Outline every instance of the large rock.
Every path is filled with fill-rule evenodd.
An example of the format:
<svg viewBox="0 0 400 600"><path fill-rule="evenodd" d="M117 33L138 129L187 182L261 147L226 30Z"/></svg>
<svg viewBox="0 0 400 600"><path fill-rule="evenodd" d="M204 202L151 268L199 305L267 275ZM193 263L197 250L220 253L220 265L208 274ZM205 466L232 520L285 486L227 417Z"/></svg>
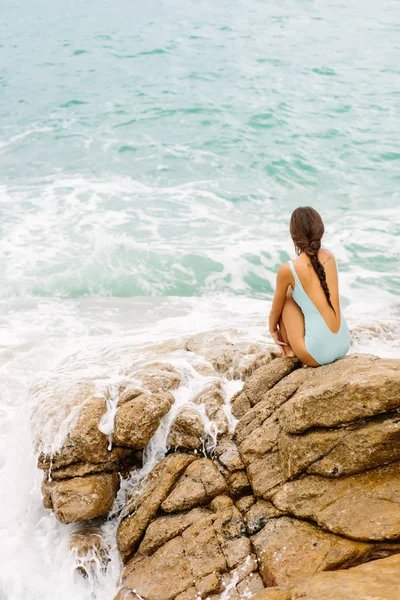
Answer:
<svg viewBox="0 0 400 600"><path fill-rule="evenodd" d="M266 586L283 585L299 577L324 570L332 570L341 567L348 567L361 563L370 553L371 549L368 544L349 540L321 530L314 525L288 517L270 519L261 531L251 538L260 562L260 570Z"/></svg>
<svg viewBox="0 0 400 600"><path fill-rule="evenodd" d="M225 395L223 391L219 380L209 382L203 390L191 399L191 402L199 406L199 410L192 408L184 408L173 421L168 438L168 444L173 447L185 448L191 450L198 449L202 449L208 437L213 438L219 437L226 433L228 429L228 422L226 414L223 409Z"/></svg>
<svg viewBox="0 0 400 600"><path fill-rule="evenodd" d="M123 588L115 599L122 600L126 597L126 590L134 590L136 597L138 595L143 598L152 598L155 600L171 600L179 594L191 586L193 582L193 576L191 572L189 562L185 552L185 547L182 538L179 536L168 541L151 556L141 560L134 561L127 572L123 584Z"/></svg>
<svg viewBox="0 0 400 600"><path fill-rule="evenodd" d="M280 422L284 430L291 433L301 433L313 427L334 427L355 421L394 411L400 408L400 364L399 360L379 359L375 357L353 355L317 369L314 375L307 385L302 387L282 408L279 416Z"/></svg>
<svg viewBox="0 0 400 600"><path fill-rule="evenodd" d="M200 459L190 464L168 497L164 500L161 506L162 510L168 513L189 509L199 505L204 505L210 502L212 498L225 492L227 488L226 482L224 478L219 472L213 462L208 459Z"/></svg>
<svg viewBox="0 0 400 600"><path fill-rule="evenodd" d="M110 561L110 547L104 539L100 528L92 525L83 524L70 534L68 547L74 557L77 571L81 573L84 577L94 577L99 567L101 571L105 572Z"/></svg>
<svg viewBox="0 0 400 600"><path fill-rule="evenodd" d="M266 589L254 596L253 600L313 600L397 600L400 596L400 584L399 580L400 566L400 554L391 557L378 560L345 570L341 570L330 572L322 572L312 576L297 579L285 587Z"/></svg>
<svg viewBox="0 0 400 600"><path fill-rule="evenodd" d="M192 462L197 458L193 456L182 454L172 454L159 462L150 474L147 479L142 490L137 494L126 508L125 512L129 514L121 522L117 531L117 543L119 551L124 561L127 561L136 549L140 542L145 532L147 527L156 514L161 504L165 499L182 472Z"/></svg>
<svg viewBox="0 0 400 600"><path fill-rule="evenodd" d="M318 476L304 476L295 481L286 483L272 499L276 507L302 518L311 519L327 530L358 540L387 540L400 538L400 461L387 466L368 470L364 473L337 479L326 478Z"/></svg>
<svg viewBox="0 0 400 600"><path fill-rule="evenodd" d="M162 598L185 600L209 596L216 599L228 587L236 597L248 597L263 588L263 583L257 571L258 565L240 513L229 498L225 495L214 498L210 504L203 508L195 508L188 512L178 512L173 515L158 517L148 528L145 536L137 552L127 565L122 576L122 588L116 599L121 600L132 590L150 600Z"/></svg>
<svg viewBox="0 0 400 600"><path fill-rule="evenodd" d="M140 449L144 448L148 443L155 432L163 416L169 411L174 400L172 394L165 392L161 392L157 394L142 394L124 403L118 410L115 416L113 438L113 443L120 446L125 446Z"/></svg>
<svg viewBox="0 0 400 600"><path fill-rule="evenodd" d="M157 394L163 391L169 391L175 389L179 386L181 380L181 376L178 370L170 364L159 362L155 362L142 365L128 373L128 377L134 381L130 382L128 378L122 387L118 404L121 405L135 397L141 393L153 393Z"/></svg>
<svg viewBox="0 0 400 600"><path fill-rule="evenodd" d="M39 468L46 469L56 469L79 462L95 464L108 463L110 459L107 436L99 430L99 424L106 411L106 400L102 397L90 397L88 398L81 398L82 405L79 409L77 419L75 424L67 434L64 442L59 450L53 454L40 454L38 462Z"/></svg>
<svg viewBox="0 0 400 600"><path fill-rule="evenodd" d="M106 516L111 509L115 498L119 483L118 475L106 473L104 474L90 475L83 477L77 477L70 479L52 482L49 485L49 493L51 500L51 504L58 519L63 523L70 523L83 521Z"/></svg>
<svg viewBox="0 0 400 600"><path fill-rule="evenodd" d="M170 429L168 436L168 446L175 448L194 450L198 450L202 448L205 440L205 436L204 423L201 415L197 410L190 408L184 408L175 418Z"/></svg>
<svg viewBox="0 0 400 600"><path fill-rule="evenodd" d="M216 332L192 337L173 346L160 345L153 356L149 345L138 358L137 349L123 359L126 375L115 398L115 386L86 381L68 390L65 403L49 403L47 390L43 395L48 423L44 428L40 466L45 472L43 487L44 502L64 523L106 516L112 506L120 477L133 476L123 483L118 502L126 495L117 532L117 545L125 565L118 600L135 600L137 596L150 600L247 600L265 586L278 585L265 592L268 597L289 600L307 596L309 590L317 590L312 598L325 599L325 575L337 575L338 570L400 552L400 361L353 355L319 368L302 368L297 359L279 358L261 346L238 342L234 331L224 335ZM170 454L158 462L144 481L140 477L141 457L146 462L153 457L146 447L175 400L171 392L180 385L181 375L175 365L185 357L190 364L184 378L193 377L195 391L176 415L165 442ZM89 533L87 539L76 536L74 550L89 574L99 539ZM227 379L242 377L245 385L231 400L232 413L240 419L233 434L226 395ZM99 430L110 431L103 416L117 403L112 449L106 436ZM64 430L69 434L57 455L47 451L58 444ZM337 598L345 598L336 579L331 580ZM56 420L59 425L55 444L49 443ZM180 403L184 396L179 389L175 395ZM165 353L169 349L176 353L170 360ZM383 586L376 593L385 594L388 588Z"/></svg>

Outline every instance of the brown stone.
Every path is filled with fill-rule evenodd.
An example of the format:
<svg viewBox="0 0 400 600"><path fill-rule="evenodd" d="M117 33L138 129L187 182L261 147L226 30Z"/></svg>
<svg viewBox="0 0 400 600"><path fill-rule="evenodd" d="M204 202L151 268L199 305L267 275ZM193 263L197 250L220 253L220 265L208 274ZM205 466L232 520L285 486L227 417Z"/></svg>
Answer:
<svg viewBox="0 0 400 600"><path fill-rule="evenodd" d="M273 517L282 516L282 512L280 511L268 500L259 499L250 506L246 513L244 518L249 534L253 535L262 529L267 522Z"/></svg>
<svg viewBox="0 0 400 600"><path fill-rule="evenodd" d="M177 596L176 596L175 600L199 600L199 596L197 591L195 587L193 586L192 586Z"/></svg>
<svg viewBox="0 0 400 600"><path fill-rule="evenodd" d="M81 477L86 475L95 473L119 471L127 465L131 466L139 463L136 452L128 448L113 447L111 451L109 451L107 461L100 463L94 463L81 461L62 467L49 469L48 474L52 480L68 479L74 477Z"/></svg>
<svg viewBox="0 0 400 600"><path fill-rule="evenodd" d="M43 501L44 508L48 509L52 509L53 507L51 496L51 493L52 481L48 479L48 475L46 473L41 484L41 489Z"/></svg>
<svg viewBox="0 0 400 600"><path fill-rule="evenodd" d="M396 462L390 465L370 470L360 474L334 479L317 476L302 476L298 480L287 483L274 495L273 502L276 507L302 518L311 519L329 531L359 540L388 540L400 537L400 463Z"/></svg>
<svg viewBox="0 0 400 600"><path fill-rule="evenodd" d="M203 420L201 416L196 410L189 408L185 408L176 416L171 426L168 438L168 446L175 448L182 448L194 450L202 448L205 436Z"/></svg>
<svg viewBox="0 0 400 600"><path fill-rule="evenodd" d="M263 365L267 364L272 360L273 356L271 352L271 348L265 348L259 344L237 343L236 345L237 353L234 355L232 363L232 373L233 379L238 379L245 380L257 369Z"/></svg>
<svg viewBox="0 0 400 600"><path fill-rule="evenodd" d="M247 469L247 474L251 483L254 494L259 497L266 499L271 499L273 495L277 492L281 484L285 483L285 478L279 453L276 451L253 460Z"/></svg>
<svg viewBox="0 0 400 600"><path fill-rule="evenodd" d="M307 470L308 467L322 458L338 445L351 431L347 428L341 428L337 429L320 429L308 432L303 435L284 434L280 436L278 444L282 467L285 479L291 479Z"/></svg>
<svg viewBox="0 0 400 600"><path fill-rule="evenodd" d="M230 368L237 350L234 344L228 341L228 339L223 335L213 332L207 332L205 333L197 334L187 339L185 346L187 350L203 356L218 371L224 373Z"/></svg>
<svg viewBox="0 0 400 600"><path fill-rule="evenodd" d="M262 425L254 429L239 445L239 450L243 461L246 466L251 465L255 458L262 457L267 453L276 448L281 430L278 419L276 419L273 414L272 416L266 419Z"/></svg>
<svg viewBox="0 0 400 600"><path fill-rule="evenodd" d="M358 473L368 469L400 460L400 415L392 418L387 417L374 421L369 422L357 430L351 431L328 453L322 458L314 463L308 468L308 472L328 476L335 476Z"/></svg>
<svg viewBox="0 0 400 600"><path fill-rule="evenodd" d="M91 475L53 482L50 491L52 505L54 509L56 516L62 523L70 523L83 521L106 516L111 509L115 498L119 483L119 478L114 474L106 474L101 474Z"/></svg>
<svg viewBox="0 0 400 600"><path fill-rule="evenodd" d="M393 359L380 359L363 355L351 355L331 364L317 368L313 377L281 408L279 418L281 424L285 431L292 433L301 433L313 427L334 427L360 419L399 409L400 407L400 361Z"/></svg>
<svg viewBox="0 0 400 600"><path fill-rule="evenodd" d="M197 459L190 455L177 453L169 455L159 462L149 475L140 494L133 498L126 511L135 511L120 522L117 532L117 542L118 548L123 560L126 562L136 549L140 542L145 532L147 527L183 470L192 462Z"/></svg>
<svg viewBox="0 0 400 600"><path fill-rule="evenodd" d="M211 460L203 458L195 461L189 466L170 494L162 503L161 508L166 512L172 512L189 509L195 506L208 503L214 497L225 492L227 488L225 480Z"/></svg>
<svg viewBox="0 0 400 600"><path fill-rule="evenodd" d="M132 399L137 395L136 390L140 390L145 393L156 394L163 391L169 391L175 389L180 385L181 379L180 373L171 364L159 362L153 362L139 367L130 372L129 376L134 379L134 382L130 383L120 397L119 404L122 404Z"/></svg>
<svg viewBox="0 0 400 600"><path fill-rule="evenodd" d="M234 497L251 492L251 486L249 480L245 471L237 471L230 474L227 480L230 494Z"/></svg>
<svg viewBox="0 0 400 600"><path fill-rule="evenodd" d="M214 424L219 436L225 434L228 430L228 423L226 415L222 408L224 402L225 394L221 386L221 382L218 380L213 382L212 382L196 396L191 401L198 405L204 405L205 411L208 417Z"/></svg>
<svg viewBox="0 0 400 600"><path fill-rule="evenodd" d="M219 592L221 587L220 578L220 573L214 572L196 581L195 586L197 593L203 597L205 595L214 592Z"/></svg>
<svg viewBox="0 0 400 600"><path fill-rule="evenodd" d="M261 426L267 418L271 416L275 410L281 406L299 390L304 385L306 381L312 378L315 372L315 369L300 368L293 371L281 380L271 389L265 394L263 399L252 408L242 417L237 425L235 432L236 441L239 443L246 439L249 434L255 429Z"/></svg>
<svg viewBox="0 0 400 600"><path fill-rule="evenodd" d="M278 358L265 365L260 367L247 379L243 390L250 402L251 406L253 406L264 399L265 394L281 380L287 375L300 366L300 361L293 358Z"/></svg>
<svg viewBox="0 0 400 600"><path fill-rule="evenodd" d="M244 469L244 465L239 453L238 449L235 443L231 438L232 437L225 436L218 441L218 444L215 450L215 453L221 463L227 470L232 472L242 470Z"/></svg>
<svg viewBox="0 0 400 600"><path fill-rule="evenodd" d="M264 589L264 585L263 581L261 577L258 573L252 573L238 583L236 588L239 594L239 598L252 598L256 594Z"/></svg>
<svg viewBox="0 0 400 600"><path fill-rule="evenodd" d="M101 528L93 526L83 525L73 532L70 536L68 547L75 557L76 568L82 575L87 576L94 575L99 566L105 570L110 559L110 548L103 538Z"/></svg>
<svg viewBox="0 0 400 600"><path fill-rule="evenodd" d="M123 589L132 590L141 597L156 600L171 600L184 591L193 585L193 578L185 552L184 544L181 537L179 536L167 542L152 555L138 562L133 564L126 577L123 582Z"/></svg>
<svg viewBox="0 0 400 600"><path fill-rule="evenodd" d="M79 396L74 400L82 402L82 406L79 410L77 421L68 434L60 450L53 455L48 455L40 454L38 461L38 467L42 469L56 469L78 462L99 464L108 462L110 455L107 437L98 428L101 419L106 411L106 400L102 397L92 397L86 398Z"/></svg>
<svg viewBox="0 0 400 600"><path fill-rule="evenodd" d="M182 538L185 545L185 553L190 565L191 572L196 579L204 577L214 572L225 572L227 569L226 561L219 544L215 530L213 525L214 517L209 516L197 521L182 533Z"/></svg>
<svg viewBox="0 0 400 600"><path fill-rule="evenodd" d="M400 570L400 554L394 556L364 564L345 570L339 570L331 572L321 572L311 576L302 578L291 583L284 589L273 588L267 589L254 596L253 600L296 600L300 599L311 600L398 600L400 592L399 574Z"/></svg>
<svg viewBox="0 0 400 600"><path fill-rule="evenodd" d="M139 553L149 555L151 554L161 546L174 537L181 534L184 530L196 521L211 512L205 508L195 508L188 512L179 513L175 515L169 515L160 517L151 522L147 528L145 535L139 547Z"/></svg>
<svg viewBox="0 0 400 600"><path fill-rule="evenodd" d="M242 391L238 391L231 399L231 411L233 415L236 419L240 419L251 409L251 405L249 400L246 394Z"/></svg>
<svg viewBox="0 0 400 600"><path fill-rule="evenodd" d="M248 495L242 497L236 501L236 506L242 514L248 512L251 506L255 504L256 500L256 498L252 495Z"/></svg>
<svg viewBox="0 0 400 600"><path fill-rule="evenodd" d="M143 394L138 396L122 405L118 410L115 416L113 439L114 444L140 449L146 446L155 432L162 418L169 410L174 400L172 395L168 392L162 392L160 393L151 395Z"/></svg>
<svg viewBox="0 0 400 600"><path fill-rule="evenodd" d="M368 555L370 548L368 544L352 541L320 530L311 524L287 517L270 519L261 531L251 538L260 562L260 571L266 586L284 585L297 578L314 573L321 570L330 570L342 567L348 567L360 563Z"/></svg>

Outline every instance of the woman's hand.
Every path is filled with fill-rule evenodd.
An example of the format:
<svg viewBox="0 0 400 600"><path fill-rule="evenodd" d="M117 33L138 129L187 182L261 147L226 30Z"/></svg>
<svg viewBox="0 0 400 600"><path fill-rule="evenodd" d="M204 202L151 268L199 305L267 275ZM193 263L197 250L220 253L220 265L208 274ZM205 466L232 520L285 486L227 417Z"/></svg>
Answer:
<svg viewBox="0 0 400 600"><path fill-rule="evenodd" d="M272 331L271 335L276 345L278 345L279 350L281 355L285 357L285 351L283 347L288 345L283 341L283 340L279 330L277 330L273 332Z"/></svg>

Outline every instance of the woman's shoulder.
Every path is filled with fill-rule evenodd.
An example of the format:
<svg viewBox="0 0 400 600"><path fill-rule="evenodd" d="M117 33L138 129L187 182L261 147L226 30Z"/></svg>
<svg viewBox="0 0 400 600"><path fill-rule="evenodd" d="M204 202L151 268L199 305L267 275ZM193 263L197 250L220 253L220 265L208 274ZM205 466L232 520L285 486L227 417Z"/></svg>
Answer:
<svg viewBox="0 0 400 600"><path fill-rule="evenodd" d="M336 261L334 254L326 248L322 248L320 252L320 261L323 265L326 263L332 262L334 265Z"/></svg>

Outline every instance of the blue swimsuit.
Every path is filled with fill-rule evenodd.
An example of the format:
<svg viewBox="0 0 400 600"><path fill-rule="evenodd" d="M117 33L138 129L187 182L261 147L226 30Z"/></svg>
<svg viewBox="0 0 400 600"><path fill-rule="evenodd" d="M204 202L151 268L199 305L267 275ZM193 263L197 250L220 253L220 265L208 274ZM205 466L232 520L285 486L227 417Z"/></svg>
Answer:
<svg viewBox="0 0 400 600"><path fill-rule="evenodd" d="M306 293L302 285L291 260L290 259L289 264L295 280L295 286L292 292L292 296L295 301L303 312L305 323L305 336L304 340L306 349L315 361L321 365L333 362L346 354L350 345L350 333L346 322L340 310L340 327L337 333L333 333L330 329L319 311Z"/></svg>

